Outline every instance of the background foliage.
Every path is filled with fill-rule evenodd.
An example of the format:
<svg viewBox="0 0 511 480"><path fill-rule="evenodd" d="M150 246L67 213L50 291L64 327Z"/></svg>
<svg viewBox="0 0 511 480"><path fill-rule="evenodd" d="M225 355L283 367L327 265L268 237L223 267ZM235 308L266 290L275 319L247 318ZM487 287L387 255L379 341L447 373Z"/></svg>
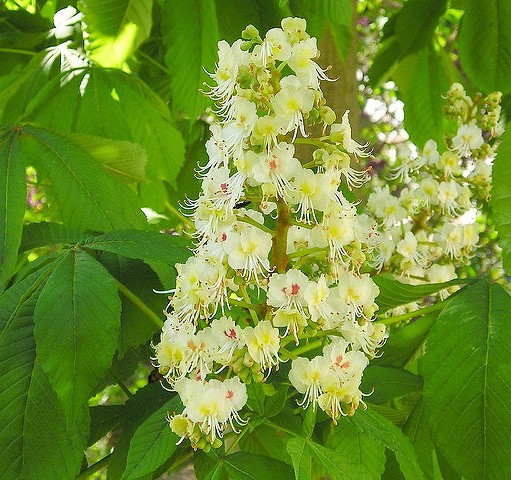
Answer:
<svg viewBox="0 0 511 480"><path fill-rule="evenodd" d="M405 129L419 146L431 137L441 141L445 129L441 97L453 81L461 81L469 93L502 90L504 112L511 110L511 0L460 0L356 1L247 0L242 3L229 0L83 0L78 2L9 0L0 8L0 383L0 468L5 479L86 478L96 473L107 479L149 479L180 468L192 457L167 426L165 412L180 410L176 398L148 376L149 342L161 327L162 298L152 291L173 288L175 263L187 260L190 242L178 234L186 221L176 208L186 194L192 199L200 188L193 174L195 164L204 160L209 101L200 91L214 65L218 39L235 40L250 22L263 31L278 25L284 16L305 16L312 34L320 37L341 75L354 81L358 72L362 87L339 94L338 105L345 108L357 97L383 93L391 78L405 106ZM415 320L394 329L381 357L365 374L368 408L334 426L319 415L296 413L284 387L253 385L249 403L257 413L237 452L199 452L193 456L197 478L309 478L327 474L331 479L502 479L511 469L511 414L508 400L511 392L510 297L502 287L479 277L437 308L414 314ZM507 168L511 151L508 132L495 162L490 220L497 226L505 269L511 271L511 176ZM435 293L445 286L410 287L383 275L375 279L382 290L377 301L383 311Z"/></svg>

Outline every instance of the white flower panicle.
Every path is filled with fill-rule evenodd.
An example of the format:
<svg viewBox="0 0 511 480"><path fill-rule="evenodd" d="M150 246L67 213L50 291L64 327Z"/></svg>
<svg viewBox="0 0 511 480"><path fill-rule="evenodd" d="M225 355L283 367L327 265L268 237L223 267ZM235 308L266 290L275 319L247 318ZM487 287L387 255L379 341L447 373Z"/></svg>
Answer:
<svg viewBox="0 0 511 480"><path fill-rule="evenodd" d="M428 140L421 151L412 145L397 153L397 165L386 168L390 173L384 171L385 184L375 177L369 186L371 190L367 202L367 210L380 225L379 234L375 242L370 263L376 269L400 275L403 280L411 283L442 282L458 278L459 268L475 255L479 240L479 226L476 220L487 204L491 183L492 162L502 129L499 123L501 94L497 91L484 98L479 94L472 98L468 97L460 84L454 84L446 95L447 105L444 110L445 114L456 121L458 125L455 131L446 136L443 148L433 140ZM444 298L454 291L456 286L440 291L440 299Z"/></svg>
<svg viewBox="0 0 511 480"><path fill-rule="evenodd" d="M376 226L368 216L358 216L356 205L348 201L343 193L369 181L369 172L351 167L353 162L370 155L367 146L354 140L346 111L337 125L334 112L327 106L319 82L330 79L316 61L319 55L316 39L307 35L305 19L288 18L262 38L253 26L248 27L233 45L219 41L219 58L207 94L215 103L210 139L205 143L209 161L197 170L203 184L198 199L188 201L195 230L196 250L186 263L177 265L178 276L165 311L167 318L153 360L167 384L181 396L184 412L169 416L171 428L182 438L188 438L195 449L217 447L226 432L237 432L246 422L247 383L269 381L282 362L292 361L288 378L302 397L297 400L300 405L323 409L335 421L342 415L352 415L363 398L359 387L364 369L386 339L385 326L373 324L378 288L369 275L360 273L374 247ZM325 135L319 139L308 138L310 125L323 125ZM310 144L316 149L310 158L300 158L300 144ZM324 353L309 360L301 355L316 348ZM408 245L409 259L419 262L421 254ZM405 216L398 207L388 214L397 221Z"/></svg>

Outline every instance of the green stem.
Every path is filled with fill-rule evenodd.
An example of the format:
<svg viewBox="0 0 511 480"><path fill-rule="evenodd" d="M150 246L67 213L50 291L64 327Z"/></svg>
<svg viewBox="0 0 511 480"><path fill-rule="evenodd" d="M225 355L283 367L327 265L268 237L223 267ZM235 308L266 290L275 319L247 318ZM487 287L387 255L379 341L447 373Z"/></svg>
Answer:
<svg viewBox="0 0 511 480"><path fill-rule="evenodd" d="M273 235L273 231L271 229L260 223L248 216L237 216L237 219L242 222L249 224L256 227L265 232Z"/></svg>
<svg viewBox="0 0 511 480"><path fill-rule="evenodd" d="M150 56L144 52L140 50L137 53L142 57L148 61L150 63L163 72L167 75L169 75L169 73L167 69L161 64L155 60Z"/></svg>
<svg viewBox="0 0 511 480"><path fill-rule="evenodd" d="M302 144L313 145L322 148L324 148L330 144L326 144L322 141L317 139L307 138L296 138L294 143L298 144ZM325 139L327 138L329 137L325 137Z"/></svg>
<svg viewBox="0 0 511 480"><path fill-rule="evenodd" d="M448 299L430 306L411 312L406 313L398 316L390 317L385 318L376 320L375 324L376 323L382 323L386 325L390 325L400 323L404 321L409 320L422 315L441 310L446 306L450 299Z"/></svg>
<svg viewBox="0 0 511 480"><path fill-rule="evenodd" d="M97 462L91 465L85 469L81 471L75 480L85 480L89 478L93 474L100 470L102 468L108 465L111 456L113 452L107 455Z"/></svg>
<svg viewBox="0 0 511 480"><path fill-rule="evenodd" d="M289 259L292 259L320 252L327 252L327 248L323 247L313 247L309 248L290 253L288 256Z"/></svg>
<svg viewBox="0 0 511 480"><path fill-rule="evenodd" d="M240 285L240 290L245 301L245 303L250 306L248 306L251 317L254 323L254 326L258 325L259 321L257 314L254 307L255 307L250 301L250 299L246 290L246 288L245 284L241 284L243 285ZM260 309L256 307L258 311Z"/></svg>
<svg viewBox="0 0 511 480"><path fill-rule="evenodd" d="M322 340L319 339L314 341L307 344L301 346L295 349L290 352L295 358L299 356L304 353L314 350L322 346Z"/></svg>
<svg viewBox="0 0 511 480"><path fill-rule="evenodd" d="M0 52L7 53L21 54L24 55L34 56L38 53L27 50L10 48L0 48Z"/></svg>
<svg viewBox="0 0 511 480"><path fill-rule="evenodd" d="M252 303L235 299L229 298L229 304L235 305L244 308L258 312L262 311L259 305L253 305Z"/></svg>
<svg viewBox="0 0 511 480"><path fill-rule="evenodd" d="M294 437L298 436L297 433L287 429L281 426L275 424L269 420L267 419L265 419L263 423L277 430L282 431L289 434Z"/></svg>
<svg viewBox="0 0 511 480"><path fill-rule="evenodd" d="M165 204L166 209L174 216L180 220L185 226L188 230L193 231L195 230L195 227L192 221L185 216L176 208L173 205L166 201Z"/></svg>
<svg viewBox="0 0 511 480"><path fill-rule="evenodd" d="M287 268L288 261L287 250L287 235L290 224L290 210L288 205L280 198L277 203L278 215L275 230L275 234L272 239L273 246L272 247L272 265L278 273L285 273Z"/></svg>
<svg viewBox="0 0 511 480"><path fill-rule="evenodd" d="M163 325L163 322L158 315L157 315L138 297L133 293L123 284L116 279L117 286L120 292L130 301L151 320L158 329L161 329Z"/></svg>

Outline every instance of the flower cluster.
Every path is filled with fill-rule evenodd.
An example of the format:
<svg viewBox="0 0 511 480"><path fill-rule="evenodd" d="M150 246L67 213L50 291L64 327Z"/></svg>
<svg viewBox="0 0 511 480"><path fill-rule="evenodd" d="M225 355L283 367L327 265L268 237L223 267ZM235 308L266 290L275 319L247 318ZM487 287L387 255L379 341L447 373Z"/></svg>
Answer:
<svg viewBox="0 0 511 480"><path fill-rule="evenodd" d="M378 288L368 274L360 273L372 247L377 224L366 215L358 215L356 207L342 193L369 180L368 172L352 168L352 161L369 155L365 146L353 140L347 111L338 124L335 113L326 104L319 83L328 79L325 71L315 62L319 55L316 39L307 35L305 19L287 18L263 37L250 25L233 45L219 41L219 59L207 94L216 102L210 137L206 144L209 161L196 172L203 178L199 199L187 201L195 228L196 249L186 264L177 265L176 288L171 293L159 344L154 345L154 362L170 387L179 393L185 410L169 418L172 429L183 438L188 438L194 448L217 447L225 431L235 431L246 422L246 383L267 381L283 362L291 360L289 381L303 397L298 402L305 407L322 408L335 422L340 415L352 415L363 397L359 388L364 369L386 338L385 326L373 322ZM314 145L314 153L301 161L297 158L300 144ZM314 140L307 135L311 125L322 125L323 136Z"/></svg>
<svg viewBox="0 0 511 480"><path fill-rule="evenodd" d="M414 145L405 145L398 150L395 165L385 170L380 178L375 177L370 186L372 190L367 200L367 210L380 226L375 242L371 263L373 267L400 275L411 282L441 283L457 278L457 268L462 265L475 253L479 239L479 226L475 220L487 202L491 184L491 173L496 140L503 132L499 123L501 94L496 92L483 99L480 94L471 99L460 84L453 84L446 96L445 114L457 124L457 133L445 136L445 146L439 147L434 140L428 140L420 152ZM440 297L445 297L450 292L442 291Z"/></svg>

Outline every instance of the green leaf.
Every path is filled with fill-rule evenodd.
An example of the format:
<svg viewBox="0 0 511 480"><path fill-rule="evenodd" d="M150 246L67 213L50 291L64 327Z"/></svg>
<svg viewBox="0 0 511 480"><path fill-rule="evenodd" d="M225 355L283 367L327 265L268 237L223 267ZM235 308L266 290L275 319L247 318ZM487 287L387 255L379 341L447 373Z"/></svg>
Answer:
<svg viewBox="0 0 511 480"><path fill-rule="evenodd" d="M290 480L294 479L292 467L274 458L270 457L243 452L238 452L223 458L223 466L233 480L273 480L276 478L284 480Z"/></svg>
<svg viewBox="0 0 511 480"><path fill-rule="evenodd" d="M159 181L164 180L175 186L176 179L184 160L185 145L182 136L172 123L168 109L164 102L139 79L121 71L98 68L90 68L74 74L72 78L65 74L49 83L31 104L26 118L45 126L67 132L72 132L134 142L142 146L147 153L146 176L152 183L145 188L145 184L141 184L142 191L155 189ZM63 111L61 107L72 103L72 107ZM163 200L159 199L159 207L163 207Z"/></svg>
<svg viewBox="0 0 511 480"><path fill-rule="evenodd" d="M150 35L152 24L152 0L79 0L78 5L83 15L84 29L86 33L86 40L85 45L93 60L105 67L120 67Z"/></svg>
<svg viewBox="0 0 511 480"><path fill-rule="evenodd" d="M407 480L424 480L424 475L418 464L417 455L410 441L397 426L370 408L364 411L358 410L354 416L349 419L360 431L387 448L394 452L402 472Z"/></svg>
<svg viewBox="0 0 511 480"><path fill-rule="evenodd" d="M440 16L444 13L447 5L447 0L408 0L403 6L396 16L396 27L395 31L397 40L400 47L400 53L401 57L417 51L427 46L431 41Z"/></svg>
<svg viewBox="0 0 511 480"><path fill-rule="evenodd" d="M511 409L508 401L511 396L511 348L509 340L511 333L511 298L499 285L489 285L485 280L465 288L441 314L428 335L426 353L423 360L424 388L424 401L427 411L433 439L448 462L467 480L505 478L511 468L511 459L508 448L511 443Z"/></svg>
<svg viewBox="0 0 511 480"><path fill-rule="evenodd" d="M398 367L403 367L412 360L417 351L421 348L431 327L439 315L439 310L425 315L408 324L402 326L395 330L391 330L388 338L384 345L380 350L383 354L373 360L373 364Z"/></svg>
<svg viewBox="0 0 511 480"><path fill-rule="evenodd" d="M90 419L91 419L89 440L88 441L88 446L92 445L102 438L108 433L117 430L125 412L125 408L124 405L98 405L90 408Z"/></svg>
<svg viewBox="0 0 511 480"><path fill-rule="evenodd" d="M312 475L312 459L306 440L301 437L292 437L287 444L287 450L292 460L296 480L310 480Z"/></svg>
<svg viewBox="0 0 511 480"><path fill-rule="evenodd" d="M260 424L242 437L240 441L240 446L242 451L268 456L271 456L286 463L290 464L291 460L286 450L286 444L289 438L287 433L266 424Z"/></svg>
<svg viewBox="0 0 511 480"><path fill-rule="evenodd" d="M511 20L511 3L507 0L486 0L482 9L479 0L466 0L465 5L465 12L462 20L458 39L459 43L459 59L463 69L476 87L487 93L498 89L504 94L511 93L511 85L509 81L509 77L511 70L511 31L509 27Z"/></svg>
<svg viewBox="0 0 511 480"><path fill-rule="evenodd" d="M48 279L42 291L35 309L35 334L38 358L63 405L69 427L80 429L81 425L74 425L82 420L83 409L98 383L110 366L117 341L120 313L120 304L116 284L105 269L95 260L83 251L73 249L63 253L57 266Z"/></svg>
<svg viewBox="0 0 511 480"><path fill-rule="evenodd" d="M420 300L427 296L434 294L446 288L457 285L462 285L471 281L468 279L457 279L442 283L425 284L415 285L405 284L395 280L393 276L388 274L383 274L373 277L374 282L378 285L380 292L375 302L380 306L378 312L383 313L396 307Z"/></svg>
<svg viewBox="0 0 511 480"><path fill-rule="evenodd" d="M381 403L396 398L401 398L421 391L423 383L422 378L406 370L400 368L371 365L364 370L363 380L361 386L361 391L369 393L373 392L368 396L366 401L373 403Z"/></svg>
<svg viewBox="0 0 511 480"><path fill-rule="evenodd" d="M336 426L332 426L332 435L328 438L326 446L345 456L348 462L360 465L360 477L369 480L379 480L384 470L385 464L385 449L382 445L360 431L350 422L343 418L340 418Z"/></svg>
<svg viewBox="0 0 511 480"><path fill-rule="evenodd" d="M90 154L103 168L108 173L129 184L141 182L145 181L145 168L147 161L147 155L144 149L139 145L132 142L115 140L80 134L73 134L69 137Z"/></svg>
<svg viewBox="0 0 511 480"><path fill-rule="evenodd" d="M30 146L40 154L37 164L48 176L52 184L52 188L58 200L64 223L68 226L80 230L92 230L107 231L118 228L129 227L143 227L146 223L140 210L136 196L127 186L107 174L88 153L68 136L55 133L40 127L25 125L23 129L22 151L28 165L32 162Z"/></svg>
<svg viewBox="0 0 511 480"><path fill-rule="evenodd" d="M264 414L265 400L265 395L262 384L257 382L251 382L247 387L247 396L248 394L247 406L252 410L259 414Z"/></svg>
<svg viewBox="0 0 511 480"><path fill-rule="evenodd" d="M166 390L158 383L152 383L138 390L133 396L129 398L125 405L125 412L124 417L120 425L122 432L116 444L109 463L108 470L108 479L120 479L126 468L126 463L131 439L139 426L157 410L175 396Z"/></svg>
<svg viewBox="0 0 511 480"><path fill-rule="evenodd" d="M173 454L176 449L176 444L179 438L176 434L171 431L166 416L168 412L176 411L181 404L178 395L168 403L164 405L147 418L136 430L131 440L127 458L126 469L122 477L123 480L134 480L155 470L160 466Z"/></svg>
<svg viewBox="0 0 511 480"><path fill-rule="evenodd" d="M19 145L18 132L14 128L10 133L0 131L0 223L2 227L0 235L0 293L12 274L16 264L18 251L22 235L22 222L26 206L26 190L25 167Z"/></svg>
<svg viewBox="0 0 511 480"><path fill-rule="evenodd" d="M214 68L214 62L217 57L217 44L219 37L215 4L214 0L168 0L163 3L162 14L162 21L163 43L166 49L165 62L171 76L170 86L173 106L177 112L185 112L193 122L212 102L200 90L204 87L204 83L211 80L204 70L212 72Z"/></svg>
<svg viewBox="0 0 511 480"><path fill-rule="evenodd" d="M49 222L41 222L39 223L32 223L23 226L23 233L20 248L20 252L24 252L36 248L44 246L71 243L76 243L84 239L88 235L82 232L68 228L60 224Z"/></svg>
<svg viewBox="0 0 511 480"><path fill-rule="evenodd" d="M53 267L49 265L30 275L21 282L14 285L0 296L0 383L2 390L0 397L0 418L7 420L0 423L0 469L4 480L17 480L21 478L29 480L38 480L45 478L74 479L79 470L85 445L77 436L75 432L66 430L66 420L60 404L43 370L35 360L36 348L33 335L34 309L44 284Z"/></svg>
<svg viewBox="0 0 511 480"><path fill-rule="evenodd" d="M200 450L194 455L194 471L198 480L227 480L227 475L224 469L223 462L219 462L217 456L213 453L206 454Z"/></svg>
<svg viewBox="0 0 511 480"><path fill-rule="evenodd" d="M366 472L365 469L361 463L351 463L351 459L342 452L330 449L303 437L295 437L288 442L288 452L293 460L293 464L296 478L306 479L311 478L310 474L311 470L311 458L313 462L312 467L316 466L325 471L332 480L356 480L362 478Z"/></svg>
<svg viewBox="0 0 511 480"><path fill-rule="evenodd" d="M131 258L136 258L149 261L165 261L171 264L180 263L184 263L191 254L190 248L190 242L185 238L174 235L168 235L154 232L140 231L117 231L112 232L88 239L82 243L82 246L90 249L106 251Z"/></svg>
<svg viewBox="0 0 511 480"><path fill-rule="evenodd" d="M117 281L122 304L121 321L117 349L120 356L124 356L125 352L131 347L144 344L148 345L153 336L162 329L163 317L161 313L167 301L166 296L154 292L154 290L161 291L168 289L163 286L152 269L142 261L131 259L106 252L102 252L98 257L102 264Z"/></svg>
<svg viewBox="0 0 511 480"><path fill-rule="evenodd" d="M413 69L408 71L409 80L407 88L403 88L400 78L396 76L396 83L402 91L404 105L405 119L404 124L413 142L422 147L428 139L435 139L439 145L443 145L443 135L446 130L446 121L443 112L444 99L442 97L449 87L439 56L434 49L426 47L413 54L416 58Z"/></svg>
<svg viewBox="0 0 511 480"><path fill-rule="evenodd" d="M509 171L509 166L511 163L511 123L507 124L506 132L502 137L502 143L498 149L498 153L494 161L492 180L491 200L490 201L492 218L498 231L498 242L502 250L502 259L504 267L508 273L511 272L511 210L509 207L511 199L511 175Z"/></svg>

